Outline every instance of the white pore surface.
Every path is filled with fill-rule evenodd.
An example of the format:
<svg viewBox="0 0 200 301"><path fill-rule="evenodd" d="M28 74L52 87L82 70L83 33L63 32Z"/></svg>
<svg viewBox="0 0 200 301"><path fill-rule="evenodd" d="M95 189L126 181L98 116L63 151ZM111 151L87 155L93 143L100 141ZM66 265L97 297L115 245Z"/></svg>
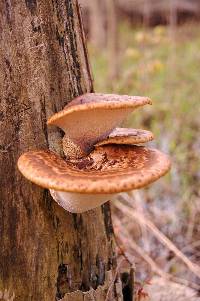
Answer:
<svg viewBox="0 0 200 301"><path fill-rule="evenodd" d="M95 208L102 205L104 203L115 198L116 194L86 194L74 193L51 190L50 191L50 192L54 200L62 207L66 210L72 213L82 213Z"/></svg>
<svg viewBox="0 0 200 301"><path fill-rule="evenodd" d="M75 112L62 119L57 121L56 125L60 127L64 130L66 134L75 144L80 145L83 149L89 147L93 145L101 139L106 138L111 131L122 123L133 110L133 108L113 109L114 110L106 109L102 109L86 111ZM76 120L76 123L73 122Z"/></svg>

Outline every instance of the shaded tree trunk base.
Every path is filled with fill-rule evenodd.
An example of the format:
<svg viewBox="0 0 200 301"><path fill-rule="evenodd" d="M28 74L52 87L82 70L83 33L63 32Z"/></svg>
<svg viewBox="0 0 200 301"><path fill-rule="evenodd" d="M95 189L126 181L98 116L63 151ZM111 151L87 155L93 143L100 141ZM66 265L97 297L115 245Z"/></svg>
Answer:
<svg viewBox="0 0 200 301"><path fill-rule="evenodd" d="M69 293L65 294L64 298L59 301L133 301L134 291L134 269L132 268L131 267L130 271L121 273L119 278L119 275L117 275L116 280L111 270L106 272L105 279L105 284L103 285L98 286L96 290L92 289L88 290L90 291L84 292L79 290Z"/></svg>
<svg viewBox="0 0 200 301"><path fill-rule="evenodd" d="M122 287L122 283L120 279L119 278L114 281L112 271L108 271L106 274L105 284L101 286L98 286L97 290L91 289L87 292L83 292L79 290L74 292L65 294L65 297L61 300L64 301L114 301L123 301Z"/></svg>

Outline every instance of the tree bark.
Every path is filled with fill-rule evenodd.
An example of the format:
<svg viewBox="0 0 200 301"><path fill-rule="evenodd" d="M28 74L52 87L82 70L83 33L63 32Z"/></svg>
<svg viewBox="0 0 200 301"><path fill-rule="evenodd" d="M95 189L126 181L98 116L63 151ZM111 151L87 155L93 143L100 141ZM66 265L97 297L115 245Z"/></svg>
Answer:
<svg viewBox="0 0 200 301"><path fill-rule="evenodd" d="M88 2L89 13L90 29L89 27L90 35L90 39L93 45L97 48L98 48L102 49L106 44L106 16L105 5L104 1L94 0Z"/></svg>
<svg viewBox="0 0 200 301"><path fill-rule="evenodd" d="M48 191L30 183L18 172L16 165L18 157L25 151L37 149L50 149L62 155L61 142L62 133L58 129L46 127L47 118L61 109L74 97L83 93L92 91L92 83L82 27L79 7L76 0L1 0L0 5L0 36L1 40L0 55L0 90L1 94L0 113L0 234L1 238L0 257L0 300L30 301L66 300L96 300L101 301L106 299L107 290L112 281L116 266L116 261L109 204L83 214L70 214L54 202ZM107 300L122 300L120 281L116 281L110 291L110 296Z"/></svg>

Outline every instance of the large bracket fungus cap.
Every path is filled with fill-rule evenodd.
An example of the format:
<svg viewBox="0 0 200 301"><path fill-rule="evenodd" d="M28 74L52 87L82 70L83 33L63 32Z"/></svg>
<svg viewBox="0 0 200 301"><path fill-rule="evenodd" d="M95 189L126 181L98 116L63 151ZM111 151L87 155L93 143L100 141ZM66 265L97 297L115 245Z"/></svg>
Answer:
<svg viewBox="0 0 200 301"><path fill-rule="evenodd" d="M108 136L113 129L120 125L124 120L134 109L147 104L151 104L151 100L147 97L134 96L110 94L89 93L80 96L71 101L63 110L53 115L48 121L48 125L55 125L61 128L69 139L79 148L78 153L88 154L94 145Z"/></svg>
<svg viewBox="0 0 200 301"><path fill-rule="evenodd" d="M170 167L170 161L166 155L155 149L149 149L145 147L124 145L105 145L97 148L87 157L73 161L65 161L53 152L47 151L33 151L23 154L18 161L18 168L27 179L45 188L52 190L52 195L57 202L68 211L79 213L89 210L98 206L112 198L116 194L123 191L129 191L133 189L141 188L155 181L166 173Z"/></svg>

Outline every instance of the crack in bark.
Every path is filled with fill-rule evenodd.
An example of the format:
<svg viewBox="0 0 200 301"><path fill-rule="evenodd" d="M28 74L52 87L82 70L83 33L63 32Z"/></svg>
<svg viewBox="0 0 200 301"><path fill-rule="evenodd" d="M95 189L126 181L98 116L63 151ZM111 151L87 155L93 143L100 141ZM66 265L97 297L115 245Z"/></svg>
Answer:
<svg viewBox="0 0 200 301"><path fill-rule="evenodd" d="M70 49L68 49L68 50L71 55L71 62L72 66L70 74L72 74L72 78L71 85L73 85L74 84L72 92L74 90L73 97L83 94L83 92L81 84L81 80L80 63L78 58L77 47L77 40L75 28L74 19L73 3L71 0L67 0L65 1L67 16L68 16L67 21L65 25L66 33L69 39L69 45ZM73 89L77 88L76 89L76 90Z"/></svg>
<svg viewBox="0 0 200 301"><path fill-rule="evenodd" d="M30 10L31 14L35 14L37 7L37 0L25 0L26 5L29 10Z"/></svg>
<svg viewBox="0 0 200 301"><path fill-rule="evenodd" d="M47 147L49 148L48 132L47 127L47 120L46 105L45 96L44 96L40 98L41 110L40 116L43 132L45 136L46 142Z"/></svg>

